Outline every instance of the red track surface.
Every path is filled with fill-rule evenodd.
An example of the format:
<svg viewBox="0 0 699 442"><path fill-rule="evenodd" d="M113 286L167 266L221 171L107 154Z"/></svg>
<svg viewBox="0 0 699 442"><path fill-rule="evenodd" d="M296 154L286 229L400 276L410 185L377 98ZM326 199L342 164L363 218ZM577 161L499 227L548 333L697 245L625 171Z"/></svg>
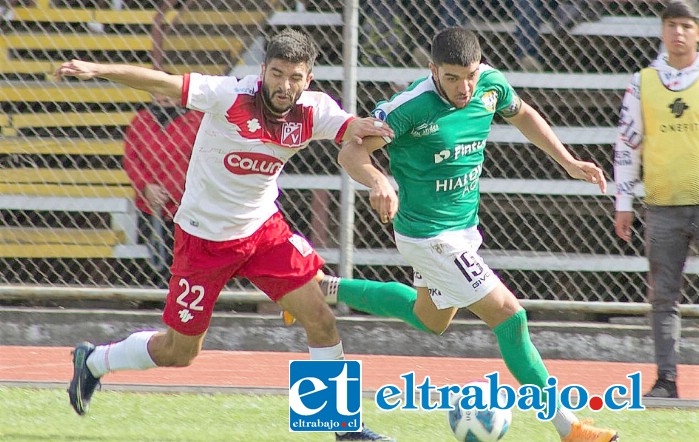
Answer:
<svg viewBox="0 0 699 442"><path fill-rule="evenodd" d="M156 385L257 388L261 387L284 389L288 388L288 361L309 359L306 353L249 352L245 351L203 351L191 367L183 368L158 368L146 371L129 371L110 374L103 379L105 385ZM435 357L381 356L373 355L347 355L348 359L362 359L363 386L365 390L375 390L383 384L402 384L401 374L410 371L416 371L416 382L429 375L433 385L460 384L481 378L485 374L498 370L501 374L501 383L516 385L500 359L475 359ZM72 375L70 348L62 347L44 347L0 346L0 382L68 382ZM641 390L646 391L655 380L655 366L651 364L548 360L546 364L551 374L559 377L559 385L581 384L594 394L602 393L610 384L630 385L626 375L638 371L642 372L643 385ZM682 364L679 368L679 392L683 399L699 399L699 366Z"/></svg>

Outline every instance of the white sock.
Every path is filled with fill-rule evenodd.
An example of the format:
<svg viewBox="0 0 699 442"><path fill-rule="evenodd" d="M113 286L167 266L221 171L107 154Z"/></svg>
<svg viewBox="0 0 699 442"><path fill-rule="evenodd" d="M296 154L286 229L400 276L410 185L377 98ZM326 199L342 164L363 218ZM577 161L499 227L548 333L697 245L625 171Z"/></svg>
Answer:
<svg viewBox="0 0 699 442"><path fill-rule="evenodd" d="M88 367L94 376L99 378L110 372L125 370L143 370L156 367L148 351L148 343L151 337L158 332L154 331L143 331L134 333L123 340L105 345L97 346L86 361Z"/></svg>
<svg viewBox="0 0 699 442"><path fill-rule="evenodd" d="M344 353L343 349L342 342L340 342L334 346L328 347L309 347L310 359L313 360L340 360L344 359Z"/></svg>
<svg viewBox="0 0 699 442"><path fill-rule="evenodd" d="M344 359L344 353L343 348L341 340L339 343L333 346L329 347L309 347L310 359L313 360L340 360ZM344 435L344 432L337 432L336 434L340 435Z"/></svg>
<svg viewBox="0 0 699 442"><path fill-rule="evenodd" d="M572 424L578 421L577 417L569 410L561 407L557 411L553 418L552 417L552 422L557 431L562 438L566 437L570 433Z"/></svg>

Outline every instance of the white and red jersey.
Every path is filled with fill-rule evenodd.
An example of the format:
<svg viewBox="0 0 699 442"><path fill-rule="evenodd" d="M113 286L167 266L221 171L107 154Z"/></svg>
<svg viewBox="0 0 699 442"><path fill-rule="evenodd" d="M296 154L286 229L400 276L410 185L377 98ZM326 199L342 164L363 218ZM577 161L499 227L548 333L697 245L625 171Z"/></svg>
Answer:
<svg viewBox="0 0 699 442"><path fill-rule="evenodd" d="M295 106L282 118L276 118L265 112L261 94L261 79L257 76L247 76L239 80L234 77L208 76L193 73L184 76L182 96L183 105L205 113L197 135L187 173L186 186L182 201L174 220L187 233L213 242L249 237L271 216L278 211L276 200L279 194L277 180L285 163L296 153L307 146L311 140L330 139L341 140L352 116L346 112L328 95L320 92L304 91Z"/></svg>

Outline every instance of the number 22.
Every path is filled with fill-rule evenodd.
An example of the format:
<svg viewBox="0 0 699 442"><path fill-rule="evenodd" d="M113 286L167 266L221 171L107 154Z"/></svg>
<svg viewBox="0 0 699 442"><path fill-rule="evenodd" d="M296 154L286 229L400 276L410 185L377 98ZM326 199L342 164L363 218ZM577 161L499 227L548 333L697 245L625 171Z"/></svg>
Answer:
<svg viewBox="0 0 699 442"><path fill-rule="evenodd" d="M204 296L204 290L203 286L199 285L195 285L190 287L189 283L186 279L182 278L179 282L180 287L184 288L183 292L178 296L176 302L180 305L195 311L203 311L203 306L199 305ZM188 304L184 299L190 292L198 296L195 300Z"/></svg>

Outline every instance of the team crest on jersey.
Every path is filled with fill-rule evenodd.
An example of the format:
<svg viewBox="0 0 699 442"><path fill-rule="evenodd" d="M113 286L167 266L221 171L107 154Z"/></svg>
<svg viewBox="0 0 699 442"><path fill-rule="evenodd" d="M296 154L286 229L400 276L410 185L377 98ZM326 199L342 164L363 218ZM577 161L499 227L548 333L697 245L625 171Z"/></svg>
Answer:
<svg viewBox="0 0 699 442"><path fill-rule="evenodd" d="M488 91L483 94L481 100L485 107L488 112L495 112L496 107L498 98L498 95L496 91Z"/></svg>
<svg viewBox="0 0 699 442"><path fill-rule="evenodd" d="M302 136L302 123L287 122L282 125L281 145L296 146L301 144Z"/></svg>

